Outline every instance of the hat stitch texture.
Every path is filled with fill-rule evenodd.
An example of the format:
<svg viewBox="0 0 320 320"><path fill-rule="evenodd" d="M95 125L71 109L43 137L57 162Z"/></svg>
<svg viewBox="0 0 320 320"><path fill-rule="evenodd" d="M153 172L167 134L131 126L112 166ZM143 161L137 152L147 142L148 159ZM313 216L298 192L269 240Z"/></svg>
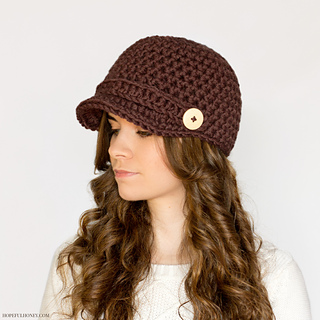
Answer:
<svg viewBox="0 0 320 320"><path fill-rule="evenodd" d="M157 135L165 136L180 137L194 136L213 144L221 149L227 157L234 145L238 133L241 113L241 95L237 78L232 68L224 58L213 50L204 45L182 38L166 36L153 36L139 40L124 51L111 68L103 82L98 85L94 96L80 103L76 110L78 120L85 127L92 130L98 130L103 111L111 112ZM192 108L197 108L202 112L204 119L203 123L197 130L189 130L183 121L184 112Z"/></svg>

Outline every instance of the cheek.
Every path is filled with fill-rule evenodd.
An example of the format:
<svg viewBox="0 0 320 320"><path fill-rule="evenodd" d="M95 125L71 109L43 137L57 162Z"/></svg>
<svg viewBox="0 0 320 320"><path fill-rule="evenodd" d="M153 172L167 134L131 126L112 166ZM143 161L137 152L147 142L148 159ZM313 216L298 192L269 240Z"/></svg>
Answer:
<svg viewBox="0 0 320 320"><path fill-rule="evenodd" d="M170 169L165 161L162 157L157 157L159 158L154 158L149 168L150 169L149 173L150 181L154 181L154 188L173 188L178 186L182 184L181 180L178 179Z"/></svg>
<svg viewBox="0 0 320 320"><path fill-rule="evenodd" d="M166 162L166 157L165 153L162 149L162 145L155 144L152 149L153 149L152 152L147 152L149 151L144 152L144 158L146 166L150 171L148 172L154 173L155 176L159 176L163 175L167 176L172 175L172 173L168 166Z"/></svg>

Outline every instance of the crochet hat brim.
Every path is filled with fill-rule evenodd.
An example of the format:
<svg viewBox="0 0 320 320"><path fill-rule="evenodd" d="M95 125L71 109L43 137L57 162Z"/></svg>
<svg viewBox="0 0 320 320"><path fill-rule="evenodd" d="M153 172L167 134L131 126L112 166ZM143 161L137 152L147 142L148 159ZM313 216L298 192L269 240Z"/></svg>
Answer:
<svg viewBox="0 0 320 320"><path fill-rule="evenodd" d="M136 84L127 80L119 79L113 80L105 81L98 86L95 96L81 102L76 109L77 118L81 125L88 129L94 130L98 130L100 123L103 111L112 113L125 119L156 135L177 137L194 135L195 134L187 131L183 124L183 115L186 110L193 106L184 105L180 105L179 102L173 100L172 97L166 96L155 88ZM205 133L200 131L196 133L199 138L205 138ZM173 116L168 117L166 122L164 122L162 113ZM158 110L161 112L154 112Z"/></svg>

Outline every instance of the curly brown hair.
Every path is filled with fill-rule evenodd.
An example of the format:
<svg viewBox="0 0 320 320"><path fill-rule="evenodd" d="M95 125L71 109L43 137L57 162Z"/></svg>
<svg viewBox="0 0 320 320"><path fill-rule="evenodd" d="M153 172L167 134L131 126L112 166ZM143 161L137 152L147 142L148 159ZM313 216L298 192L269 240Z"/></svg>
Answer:
<svg viewBox="0 0 320 320"><path fill-rule="evenodd" d="M181 138L163 137L168 165L172 171L183 183L186 189L184 237L181 246L181 251L188 256L190 268L185 279L185 289L194 311L194 319L231 319L244 320L253 319L270 320L274 318L267 291L263 284L258 256L261 240L254 234L251 219L242 206L238 190L235 171L230 162L222 152L212 145L193 137ZM150 270L153 235L150 212L146 201L126 201L120 197L112 169L107 164L109 160L108 148L111 135L109 124L104 113L101 122L98 136L95 168L100 172L99 176L91 181L91 187L97 207L84 212L80 220L80 226L76 240L63 250L59 257L58 270L66 283L66 268L71 273L73 285L69 293L65 298L71 306L71 318L81 315L85 312L92 319L133 319L136 310L135 299L135 292L139 283L148 276Z"/></svg>

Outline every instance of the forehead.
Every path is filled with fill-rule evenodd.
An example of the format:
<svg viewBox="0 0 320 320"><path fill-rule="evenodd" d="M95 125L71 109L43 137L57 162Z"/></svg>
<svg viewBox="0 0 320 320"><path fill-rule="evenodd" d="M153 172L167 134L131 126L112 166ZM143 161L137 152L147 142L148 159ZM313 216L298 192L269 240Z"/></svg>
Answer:
<svg viewBox="0 0 320 320"><path fill-rule="evenodd" d="M132 122L125 120L127 119L122 118L119 116L117 116L117 115L110 112L109 113L108 111L107 116L108 121L113 121L118 123L122 125L126 125L135 126L136 128L143 129L140 126L136 125Z"/></svg>

